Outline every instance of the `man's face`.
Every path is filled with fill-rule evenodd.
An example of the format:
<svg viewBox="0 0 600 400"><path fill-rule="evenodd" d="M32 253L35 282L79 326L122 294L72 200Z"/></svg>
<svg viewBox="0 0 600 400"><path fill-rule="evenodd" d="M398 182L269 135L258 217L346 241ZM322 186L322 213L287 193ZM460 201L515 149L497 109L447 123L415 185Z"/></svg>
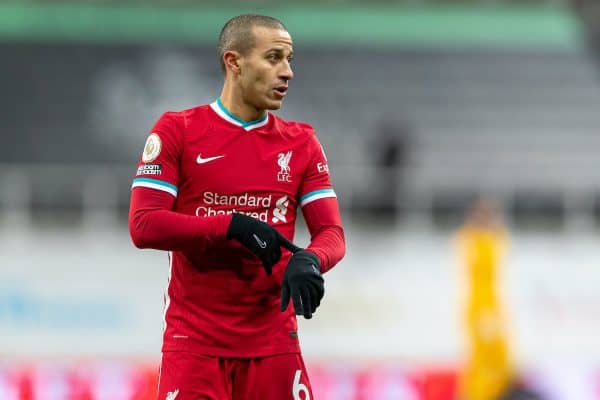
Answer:
<svg viewBox="0 0 600 400"><path fill-rule="evenodd" d="M238 82L245 102L260 110L268 109L272 110L279 109L287 92L289 80L293 79L293 74L290 63L293 56L292 39L288 32L284 30L262 27L254 27L253 31L254 37L254 47L245 55L240 58L240 73Z"/></svg>

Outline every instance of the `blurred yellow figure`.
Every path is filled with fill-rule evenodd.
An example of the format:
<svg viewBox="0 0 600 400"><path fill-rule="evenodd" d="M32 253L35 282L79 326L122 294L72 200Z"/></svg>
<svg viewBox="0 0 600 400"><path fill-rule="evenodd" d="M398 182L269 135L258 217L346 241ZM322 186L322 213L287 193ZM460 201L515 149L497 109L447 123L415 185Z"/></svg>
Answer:
<svg viewBox="0 0 600 400"><path fill-rule="evenodd" d="M460 400L497 400L512 382L513 371L509 355L506 321L498 287L498 271L501 266L507 242L506 233L493 206L484 200L478 200L473 206L464 224L457 233L457 242L462 266L464 270L462 275L466 278L464 306L464 314L468 348L467 358L460 379Z"/></svg>

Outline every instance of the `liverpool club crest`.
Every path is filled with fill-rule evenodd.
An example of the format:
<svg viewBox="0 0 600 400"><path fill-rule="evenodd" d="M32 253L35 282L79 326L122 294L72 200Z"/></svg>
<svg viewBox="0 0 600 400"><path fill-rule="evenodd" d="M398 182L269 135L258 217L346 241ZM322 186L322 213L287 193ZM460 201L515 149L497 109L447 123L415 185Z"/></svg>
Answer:
<svg viewBox="0 0 600 400"><path fill-rule="evenodd" d="M290 160L292 156L292 152L291 150L286 153L279 153L277 162L280 168L280 170L277 175L278 182L291 182L291 176L289 164Z"/></svg>

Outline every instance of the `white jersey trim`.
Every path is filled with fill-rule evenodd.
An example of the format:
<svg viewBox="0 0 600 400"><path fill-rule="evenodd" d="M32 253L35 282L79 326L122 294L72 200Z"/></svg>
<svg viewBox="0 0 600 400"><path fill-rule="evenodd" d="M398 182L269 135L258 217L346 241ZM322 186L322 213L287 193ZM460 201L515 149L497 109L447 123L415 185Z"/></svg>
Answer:
<svg viewBox="0 0 600 400"><path fill-rule="evenodd" d="M165 291L164 298L165 304L163 318L163 335L166 331L167 327L167 312L170 305L169 289L172 277L173 259L173 254L170 250L168 253L169 264L169 268L167 285Z"/></svg>
<svg viewBox="0 0 600 400"><path fill-rule="evenodd" d="M333 189L323 189L307 193L300 198L300 208L316 200L327 198L335 198L337 197Z"/></svg>
<svg viewBox="0 0 600 400"><path fill-rule="evenodd" d="M163 191L168 193L176 197L178 192L177 187L167 182L162 181L153 179L145 178L137 178L133 180L132 189L136 187L142 187L154 189Z"/></svg>

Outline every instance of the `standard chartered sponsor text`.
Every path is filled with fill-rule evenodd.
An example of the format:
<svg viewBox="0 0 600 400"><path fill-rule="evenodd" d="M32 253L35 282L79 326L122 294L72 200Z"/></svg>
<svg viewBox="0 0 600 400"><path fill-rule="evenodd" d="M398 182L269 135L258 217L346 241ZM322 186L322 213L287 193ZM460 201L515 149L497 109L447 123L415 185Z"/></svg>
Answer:
<svg viewBox="0 0 600 400"><path fill-rule="evenodd" d="M217 193L208 191L203 193L203 201L205 205L200 206L196 208L196 216L209 216L230 214L235 212L245 214L265 222L268 220L268 212L271 207L272 201L272 195L262 196L257 196L246 193L239 195L224 195ZM265 211L241 211L236 209L235 206L244 207L256 207ZM224 206L233 208L225 210L212 207L215 206Z"/></svg>

